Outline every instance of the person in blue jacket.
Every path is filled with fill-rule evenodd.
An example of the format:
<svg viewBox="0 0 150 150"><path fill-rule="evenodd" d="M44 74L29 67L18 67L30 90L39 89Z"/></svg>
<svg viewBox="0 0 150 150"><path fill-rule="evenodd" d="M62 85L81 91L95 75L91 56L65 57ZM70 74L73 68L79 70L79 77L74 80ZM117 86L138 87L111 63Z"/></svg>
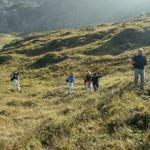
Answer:
<svg viewBox="0 0 150 150"><path fill-rule="evenodd" d="M68 94L72 94L72 93L74 86L75 78L73 73L70 73L67 78L66 80L68 88Z"/></svg>
<svg viewBox="0 0 150 150"><path fill-rule="evenodd" d="M147 60L145 56L144 55L144 51L143 49L139 49L138 54L139 55L134 56L132 60L132 61L134 68L134 82L135 88L138 88L138 81L140 75L140 89L143 90L144 90L144 83L145 71L145 67L147 64Z"/></svg>

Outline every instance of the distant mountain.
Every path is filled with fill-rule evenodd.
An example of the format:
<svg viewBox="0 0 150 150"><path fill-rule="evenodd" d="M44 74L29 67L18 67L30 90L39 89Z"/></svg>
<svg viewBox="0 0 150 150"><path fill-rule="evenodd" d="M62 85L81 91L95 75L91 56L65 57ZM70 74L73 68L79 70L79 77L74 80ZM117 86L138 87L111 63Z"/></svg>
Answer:
<svg viewBox="0 0 150 150"><path fill-rule="evenodd" d="M127 0L124 2L117 0L114 1L110 0L102 1L104 0L75 0L77 1L69 0L41 0L43 1L35 0L32 1L28 0L9 0L11 1L4 0L0 0L0 33L21 32L30 32L45 31L53 29L66 28L72 28L76 27L109 22L116 22L133 17L138 16L143 12L146 12L150 10L150 0L139 0L137 3L137 0Z"/></svg>

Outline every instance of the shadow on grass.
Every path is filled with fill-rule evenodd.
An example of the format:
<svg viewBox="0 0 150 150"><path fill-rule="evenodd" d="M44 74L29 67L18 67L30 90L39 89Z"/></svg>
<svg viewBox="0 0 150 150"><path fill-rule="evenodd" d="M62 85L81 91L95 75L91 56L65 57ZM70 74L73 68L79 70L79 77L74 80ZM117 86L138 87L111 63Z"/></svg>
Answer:
<svg viewBox="0 0 150 150"><path fill-rule="evenodd" d="M4 64L11 60L12 57L10 56L0 56L0 64Z"/></svg>
<svg viewBox="0 0 150 150"><path fill-rule="evenodd" d="M48 54L46 55L41 58L37 60L29 66L29 67L33 69L37 69L46 67L50 65L59 63L67 59L69 57L65 56L60 56L53 54Z"/></svg>
<svg viewBox="0 0 150 150"><path fill-rule="evenodd" d="M116 35L110 40L103 45L95 49L92 49L86 52L85 53L85 54L90 55L106 55L104 54L116 55L120 54L127 50L133 50L141 47L148 46L150 45L150 30L140 30L132 28L129 28L122 31Z"/></svg>

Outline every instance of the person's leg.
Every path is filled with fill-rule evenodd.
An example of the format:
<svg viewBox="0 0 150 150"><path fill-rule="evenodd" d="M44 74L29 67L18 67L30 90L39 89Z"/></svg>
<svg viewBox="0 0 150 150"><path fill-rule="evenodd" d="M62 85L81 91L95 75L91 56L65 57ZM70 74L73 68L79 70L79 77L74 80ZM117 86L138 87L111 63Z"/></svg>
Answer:
<svg viewBox="0 0 150 150"><path fill-rule="evenodd" d="M145 75L145 71L141 69L140 72L140 83L141 81L140 86L141 90L144 90L144 83Z"/></svg>
<svg viewBox="0 0 150 150"><path fill-rule="evenodd" d="M134 72L134 85L136 89L138 87L138 83L139 73L139 69L135 69Z"/></svg>
<svg viewBox="0 0 150 150"><path fill-rule="evenodd" d="M97 87L95 83L93 83L93 87L95 92L97 91Z"/></svg>
<svg viewBox="0 0 150 150"><path fill-rule="evenodd" d="M99 87L98 83L94 83L93 85L95 93L96 92L97 92Z"/></svg>
<svg viewBox="0 0 150 150"><path fill-rule="evenodd" d="M100 87L100 82L98 82L97 85L97 91L99 91Z"/></svg>
<svg viewBox="0 0 150 150"><path fill-rule="evenodd" d="M17 91L18 89L19 93L21 91L20 84L19 80L16 80Z"/></svg>
<svg viewBox="0 0 150 150"><path fill-rule="evenodd" d="M68 94L71 94L71 85L69 81L68 84Z"/></svg>
<svg viewBox="0 0 150 150"><path fill-rule="evenodd" d="M88 82L85 82L85 89L88 93Z"/></svg>
<svg viewBox="0 0 150 150"><path fill-rule="evenodd" d="M90 85L88 81L87 83L87 91L88 93L90 89Z"/></svg>
<svg viewBox="0 0 150 150"><path fill-rule="evenodd" d="M14 79L11 83L13 91L14 90L16 90L16 87Z"/></svg>
<svg viewBox="0 0 150 150"><path fill-rule="evenodd" d="M73 92L74 84L72 83L70 83L70 94Z"/></svg>
<svg viewBox="0 0 150 150"><path fill-rule="evenodd" d="M89 83L90 91L91 93L93 90L93 86L92 82Z"/></svg>
<svg viewBox="0 0 150 150"><path fill-rule="evenodd" d="M14 82L14 89L17 90L18 90L18 80L15 79Z"/></svg>
<svg viewBox="0 0 150 150"><path fill-rule="evenodd" d="M86 82L86 90L87 92L91 91L91 82L87 81L89 82Z"/></svg>
<svg viewBox="0 0 150 150"><path fill-rule="evenodd" d="M100 90L99 89L99 83L97 83L96 86L96 91Z"/></svg>

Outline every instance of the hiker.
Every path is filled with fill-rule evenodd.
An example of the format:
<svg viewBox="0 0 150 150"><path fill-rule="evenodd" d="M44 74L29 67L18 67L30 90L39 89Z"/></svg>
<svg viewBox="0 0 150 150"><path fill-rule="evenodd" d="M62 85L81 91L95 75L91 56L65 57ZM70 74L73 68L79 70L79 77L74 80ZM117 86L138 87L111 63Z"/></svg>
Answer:
<svg viewBox="0 0 150 150"><path fill-rule="evenodd" d="M18 91L21 92L20 84L19 75L19 71L17 71L13 72L10 76L10 80L12 83L13 90L14 89Z"/></svg>
<svg viewBox="0 0 150 150"><path fill-rule="evenodd" d="M92 82L95 93L96 92L99 90L99 80L102 76L102 72L99 76L97 73L94 73L92 78Z"/></svg>
<svg viewBox="0 0 150 150"><path fill-rule="evenodd" d="M134 56L132 60L133 61L134 71L134 84L135 88L138 88L138 81L140 75L140 89L143 90L144 90L144 79L145 73L144 68L147 64L147 60L145 56L144 55L144 51L143 49L139 49L138 54L139 55Z"/></svg>
<svg viewBox="0 0 150 150"><path fill-rule="evenodd" d="M89 70L87 74L85 77L84 82L85 88L88 93L88 91L92 92L93 88L92 83L92 74Z"/></svg>
<svg viewBox="0 0 150 150"><path fill-rule="evenodd" d="M73 90L74 86L75 78L73 73L70 73L67 78L66 80L68 88L68 94L71 94Z"/></svg>

